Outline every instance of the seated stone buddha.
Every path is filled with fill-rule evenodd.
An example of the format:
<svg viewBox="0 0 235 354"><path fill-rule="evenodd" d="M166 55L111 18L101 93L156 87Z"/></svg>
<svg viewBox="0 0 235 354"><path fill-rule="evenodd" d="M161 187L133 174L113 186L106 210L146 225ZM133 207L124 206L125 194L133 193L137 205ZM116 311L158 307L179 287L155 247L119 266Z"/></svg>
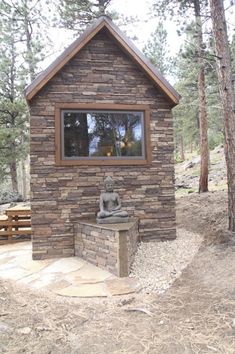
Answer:
<svg viewBox="0 0 235 354"><path fill-rule="evenodd" d="M105 192L102 192L100 196L100 210L97 215L97 223L117 223L128 222L129 220L128 215L126 211L121 210L121 201L119 196L118 193L114 192L114 182L113 180L109 175L104 181Z"/></svg>

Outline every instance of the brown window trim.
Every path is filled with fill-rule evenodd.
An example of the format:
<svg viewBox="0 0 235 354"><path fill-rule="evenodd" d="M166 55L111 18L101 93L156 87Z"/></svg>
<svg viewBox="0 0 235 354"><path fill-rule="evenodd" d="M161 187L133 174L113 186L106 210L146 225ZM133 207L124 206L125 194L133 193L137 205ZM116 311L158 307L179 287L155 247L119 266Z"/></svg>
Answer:
<svg viewBox="0 0 235 354"><path fill-rule="evenodd" d="M133 105L111 104L92 104L88 103L83 104L69 103L59 103L55 105L55 164L58 166L85 165L94 165L98 166L103 165L145 165L151 163L151 156L150 133L150 110L148 106L144 105ZM144 111L144 138L146 157L145 159L121 159L109 158L111 159L103 158L105 159L100 158L98 159L92 158L72 160L62 160L61 155L61 111L66 109L85 109L89 110L93 109L102 110L115 110L122 111L120 110Z"/></svg>

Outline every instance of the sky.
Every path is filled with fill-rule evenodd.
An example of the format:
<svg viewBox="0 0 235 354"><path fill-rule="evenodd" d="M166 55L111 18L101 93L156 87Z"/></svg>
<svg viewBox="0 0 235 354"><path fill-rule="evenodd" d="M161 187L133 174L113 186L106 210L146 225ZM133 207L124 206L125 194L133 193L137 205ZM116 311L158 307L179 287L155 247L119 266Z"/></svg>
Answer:
<svg viewBox="0 0 235 354"><path fill-rule="evenodd" d="M128 30L130 37L135 37L139 38L135 41L136 46L141 50L149 38L151 34L157 26L158 22L158 18L151 18L152 16L151 6L154 1L148 0L139 1L135 0L114 0L110 7L128 16L137 16L141 21L124 28ZM170 49L173 54L178 52L179 47L181 42L179 37L176 31L177 27L175 23L171 21L165 21L164 24L168 32L168 38Z"/></svg>

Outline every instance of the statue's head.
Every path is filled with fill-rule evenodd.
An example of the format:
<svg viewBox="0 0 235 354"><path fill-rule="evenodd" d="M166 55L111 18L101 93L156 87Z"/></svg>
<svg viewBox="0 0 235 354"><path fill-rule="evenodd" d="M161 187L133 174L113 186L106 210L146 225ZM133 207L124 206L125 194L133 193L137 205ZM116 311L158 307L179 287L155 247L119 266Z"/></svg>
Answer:
<svg viewBox="0 0 235 354"><path fill-rule="evenodd" d="M105 178L104 183L105 190L108 192L112 192L114 188L114 180L109 176Z"/></svg>

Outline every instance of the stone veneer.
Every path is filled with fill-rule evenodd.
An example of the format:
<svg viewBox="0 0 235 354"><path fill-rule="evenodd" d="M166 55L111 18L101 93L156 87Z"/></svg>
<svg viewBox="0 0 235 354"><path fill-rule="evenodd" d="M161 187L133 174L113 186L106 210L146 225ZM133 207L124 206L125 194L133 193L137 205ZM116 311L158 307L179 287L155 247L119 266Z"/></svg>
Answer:
<svg viewBox="0 0 235 354"><path fill-rule="evenodd" d="M31 122L30 140L31 152L31 192L33 243L33 259L70 256L74 255L74 225L81 219L93 218L98 208L100 194L105 176L109 175L113 177L116 183L115 187L121 198L123 207L131 217L137 217L139 221L139 233L142 240L157 240L172 239L176 238L175 221L175 204L173 180L174 176L173 153L173 125L170 102L161 90L157 88L147 76L105 32L101 31L40 90L30 102ZM151 165L109 166L100 165L94 166L69 166L59 167L55 165L55 103L73 103L140 104L148 105L151 110L149 139L152 151L152 160Z"/></svg>
<svg viewBox="0 0 235 354"><path fill-rule="evenodd" d="M127 223L115 224L97 225L96 222L86 221L80 221L75 227L75 256L78 256L99 267L107 270L113 274L120 277L127 277L130 272L130 268L137 250L138 238L138 221L132 221Z"/></svg>

